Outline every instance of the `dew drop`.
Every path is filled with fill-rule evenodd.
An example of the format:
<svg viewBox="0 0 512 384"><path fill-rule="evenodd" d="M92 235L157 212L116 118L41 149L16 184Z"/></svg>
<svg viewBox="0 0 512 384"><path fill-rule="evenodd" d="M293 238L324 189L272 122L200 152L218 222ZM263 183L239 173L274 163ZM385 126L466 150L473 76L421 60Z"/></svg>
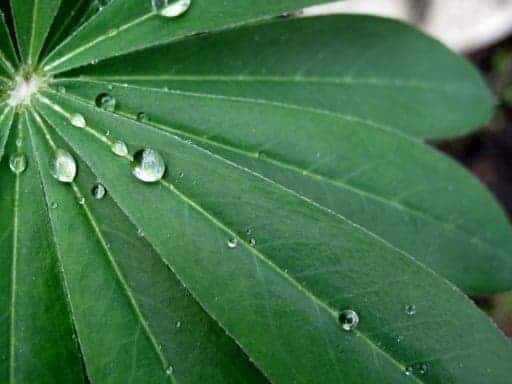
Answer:
<svg viewBox="0 0 512 384"><path fill-rule="evenodd" d="M412 316L416 314L416 306L414 304L410 304L405 306L405 313L410 316Z"/></svg>
<svg viewBox="0 0 512 384"><path fill-rule="evenodd" d="M149 116L144 112L141 112L137 114L137 120L140 122L149 122L150 120Z"/></svg>
<svg viewBox="0 0 512 384"><path fill-rule="evenodd" d="M52 202L54 203L51 203L51 208L54 209L58 208L58 204L56 202Z"/></svg>
<svg viewBox="0 0 512 384"><path fill-rule="evenodd" d="M181 328L181 324L182 326L181 321L177 321L176 324L176 328Z"/></svg>
<svg viewBox="0 0 512 384"><path fill-rule="evenodd" d="M106 195L106 189L103 184L100 183L96 183L93 187L91 191L92 196L96 199L99 200L103 199Z"/></svg>
<svg viewBox="0 0 512 384"><path fill-rule="evenodd" d="M9 162L9 166L12 172L18 175L22 173L26 170L27 166L27 159L25 155L20 153L16 153L16 154L11 155Z"/></svg>
<svg viewBox="0 0 512 384"><path fill-rule="evenodd" d="M111 149L113 153L121 157L124 157L128 155L128 149L126 143L120 140L116 140L111 146Z"/></svg>
<svg viewBox="0 0 512 384"><path fill-rule="evenodd" d="M411 376L413 372L413 368L412 366L409 366L405 367L405 368L404 372L406 376Z"/></svg>
<svg viewBox="0 0 512 384"><path fill-rule="evenodd" d="M231 238L233 239L228 240L227 244L229 249L235 249L238 245L238 240L235 238Z"/></svg>
<svg viewBox="0 0 512 384"><path fill-rule="evenodd" d="M137 231L137 235L142 238L145 237L145 233L143 229L141 228L140 227Z"/></svg>
<svg viewBox="0 0 512 384"><path fill-rule="evenodd" d="M84 205L86 201L84 197L79 197L78 202L80 205Z"/></svg>
<svg viewBox="0 0 512 384"><path fill-rule="evenodd" d="M62 86L58 86L57 91L62 94L65 94L66 93L66 89L65 87L61 85Z"/></svg>
<svg viewBox="0 0 512 384"><path fill-rule="evenodd" d="M117 101L116 101L115 97L114 97L107 93L102 93L97 96L96 101L96 105L97 107L109 112L114 112L116 105Z"/></svg>
<svg viewBox="0 0 512 384"><path fill-rule="evenodd" d="M172 365L169 365L167 369L166 370L166 374L168 375L172 375L174 371L174 369Z"/></svg>
<svg viewBox="0 0 512 384"><path fill-rule="evenodd" d="M191 4L191 0L151 0L152 6L155 12L165 17L173 18L178 17L182 15L190 8Z"/></svg>
<svg viewBox="0 0 512 384"><path fill-rule="evenodd" d="M51 168L51 173L54 178L64 183L71 183L75 179L77 171L77 167L76 162L72 155L64 149L58 149L55 150L55 155L50 164Z"/></svg>
<svg viewBox="0 0 512 384"><path fill-rule="evenodd" d="M251 238L249 241L249 242L251 246L255 246L256 244L256 240L255 238Z"/></svg>
<svg viewBox="0 0 512 384"><path fill-rule="evenodd" d="M162 179L166 170L166 166L163 158L156 150L148 148L149 149L140 150L135 153L133 162L132 163L132 174L141 181L149 183L156 182Z"/></svg>
<svg viewBox="0 0 512 384"><path fill-rule="evenodd" d="M23 143L23 142L22 138L18 138L16 141L16 145L17 147L21 147Z"/></svg>
<svg viewBox="0 0 512 384"><path fill-rule="evenodd" d="M359 323L359 317L357 313L355 311L351 310L345 310L341 312L340 313L338 319L344 331L351 331L357 327Z"/></svg>
<svg viewBox="0 0 512 384"><path fill-rule="evenodd" d="M80 128L85 128L86 126L86 121L83 115L77 113L70 116L70 121L73 126Z"/></svg>

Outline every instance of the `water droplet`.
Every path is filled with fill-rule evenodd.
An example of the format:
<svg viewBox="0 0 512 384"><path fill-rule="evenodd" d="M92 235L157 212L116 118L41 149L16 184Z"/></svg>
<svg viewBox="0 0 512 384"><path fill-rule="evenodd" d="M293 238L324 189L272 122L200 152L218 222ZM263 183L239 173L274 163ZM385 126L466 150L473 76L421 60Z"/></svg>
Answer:
<svg viewBox="0 0 512 384"><path fill-rule="evenodd" d="M59 87L58 85L57 91L62 94L65 94L66 92L66 88L64 86L60 85Z"/></svg>
<svg viewBox="0 0 512 384"><path fill-rule="evenodd" d="M407 315L412 316L416 313L416 306L412 304L410 304L405 306L405 311Z"/></svg>
<svg viewBox="0 0 512 384"><path fill-rule="evenodd" d="M170 366L166 369L166 374L168 375L172 375L174 371L174 369L172 365L168 365Z"/></svg>
<svg viewBox="0 0 512 384"><path fill-rule="evenodd" d="M114 112L116 105L117 101L116 101L115 97L114 97L107 93L103 93L98 95L96 99L96 103L97 107L109 112Z"/></svg>
<svg viewBox="0 0 512 384"><path fill-rule="evenodd" d="M18 175L22 173L26 170L27 166L27 159L25 155L20 153L16 153L11 156L9 161L9 165L12 172Z"/></svg>
<svg viewBox="0 0 512 384"><path fill-rule="evenodd" d="M251 238L249 241L249 242L251 246L255 246L256 244L256 240L255 238Z"/></svg>
<svg viewBox="0 0 512 384"><path fill-rule="evenodd" d="M427 364L423 363L421 363L418 365L418 369L421 374L425 374L427 372L428 368Z"/></svg>
<svg viewBox="0 0 512 384"><path fill-rule="evenodd" d="M409 366L405 367L405 368L404 372L406 376L411 376L413 372L413 370L412 366Z"/></svg>
<svg viewBox="0 0 512 384"><path fill-rule="evenodd" d="M128 149L126 143L122 142L124 141L117 140L111 145L111 149L113 153L119 156L124 157L128 155Z"/></svg>
<svg viewBox="0 0 512 384"><path fill-rule="evenodd" d="M58 208L58 204L56 202L52 202L54 203L51 203L51 208L54 209Z"/></svg>
<svg viewBox="0 0 512 384"><path fill-rule="evenodd" d="M345 331L350 331L354 329L358 326L359 322L359 317L357 313L355 311L351 310L345 310L341 312L340 313L338 319L342 327Z"/></svg>
<svg viewBox="0 0 512 384"><path fill-rule="evenodd" d="M18 138L16 141L16 145L17 147L21 147L23 143L23 139L22 138Z"/></svg>
<svg viewBox="0 0 512 384"><path fill-rule="evenodd" d="M80 128L85 128L86 126L86 121L83 115L76 113L77 114L72 114L70 117L70 121L73 126Z"/></svg>
<svg viewBox="0 0 512 384"><path fill-rule="evenodd" d="M84 197L79 197L78 202L80 205L84 205L86 201Z"/></svg>
<svg viewBox="0 0 512 384"><path fill-rule="evenodd" d="M231 238L233 239L228 240L227 244L229 249L235 249L238 245L238 240L235 238Z"/></svg>
<svg viewBox="0 0 512 384"><path fill-rule="evenodd" d="M96 183L93 187L91 191L92 196L96 199L99 200L103 199L106 195L106 189L103 184L100 183Z"/></svg>
<svg viewBox="0 0 512 384"><path fill-rule="evenodd" d="M55 155L50 164L51 168L51 173L54 178L64 183L71 183L75 179L77 171L77 167L76 162L74 158L70 153L63 149L58 148L55 152Z"/></svg>
<svg viewBox="0 0 512 384"><path fill-rule="evenodd" d="M142 238L143 237L145 236L145 233L143 229L141 228L140 227L137 231L137 235Z"/></svg>
<svg viewBox="0 0 512 384"><path fill-rule="evenodd" d="M144 112L141 112L137 114L137 120L140 122L149 122L150 120L149 116Z"/></svg>
<svg viewBox="0 0 512 384"><path fill-rule="evenodd" d="M141 181L150 183L160 181L165 174L166 168L165 163L161 155L156 150L148 148L148 149L141 150L135 153L133 162L132 163L132 174Z"/></svg>
<svg viewBox="0 0 512 384"><path fill-rule="evenodd" d="M182 15L190 8L191 4L191 0L151 0L154 11L163 16L171 18L178 17Z"/></svg>
<svg viewBox="0 0 512 384"><path fill-rule="evenodd" d="M182 326L181 321L177 321L176 324L176 328L181 328L181 324Z"/></svg>

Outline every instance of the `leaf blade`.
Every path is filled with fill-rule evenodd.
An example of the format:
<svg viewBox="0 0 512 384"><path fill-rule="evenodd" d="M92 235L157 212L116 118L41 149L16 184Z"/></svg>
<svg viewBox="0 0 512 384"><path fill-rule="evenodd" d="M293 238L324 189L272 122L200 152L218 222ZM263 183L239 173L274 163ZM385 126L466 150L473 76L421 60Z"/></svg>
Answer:
<svg viewBox="0 0 512 384"><path fill-rule="evenodd" d="M44 101L37 106L96 174L104 179L116 200L145 232L147 238L169 263L203 305L244 347L249 354L273 381L332 382L336 380L367 382L374 380L385 383L406 382L411 378L404 374L405 365L428 360L430 376L415 375L417 382L434 382L448 380L475 383L483 378L498 383L507 375L510 346L481 313L450 285L422 266L337 216L258 176L173 136L152 129L148 126L110 115L88 106L60 99L62 108L81 112L92 127L110 130L113 137L122 137L131 146L140 145L140 129L145 129L144 144L160 151L172 166L164 184L149 187L136 182L129 174L128 165L123 159L115 159L96 131L94 140L86 140L81 132L66 127L66 112ZM355 335L344 333L337 325L337 309L356 308L364 320ZM487 353L474 351L473 342L458 337L461 327L472 334L485 332L486 347L498 353L482 362ZM140 201L153 201L173 211L172 218L164 214L156 224L153 215L142 207ZM416 303L422 309L413 317L407 317L401 304ZM244 233L248 226L253 226L256 243L252 246ZM465 362L476 361L466 370L457 369L461 352ZM226 243L233 235L240 245L232 253ZM184 168L189 175L177 182L174 175ZM369 360L381 365L379 371L366 369ZM177 242L169 244L166 234L169 230L176 235ZM428 297L434 293L443 299L431 305ZM410 278L415 280L415 290L405 290ZM396 336L404 332L408 335L397 346ZM194 241L198 233L203 236L200 243ZM380 283L387 287L386 292L380 290ZM339 355L338 346L347 353ZM422 333L415 332L421 323ZM491 377L486 368L491 368Z"/></svg>

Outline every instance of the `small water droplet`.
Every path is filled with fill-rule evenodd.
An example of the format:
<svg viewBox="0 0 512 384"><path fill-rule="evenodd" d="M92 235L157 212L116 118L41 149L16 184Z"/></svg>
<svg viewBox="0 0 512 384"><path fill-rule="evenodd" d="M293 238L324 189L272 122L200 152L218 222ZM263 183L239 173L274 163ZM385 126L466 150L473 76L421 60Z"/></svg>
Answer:
<svg viewBox="0 0 512 384"><path fill-rule="evenodd" d="M341 312L340 313L338 319L342 327L345 331L350 331L354 329L358 326L359 322L359 317L357 313L355 311L351 310L345 310Z"/></svg>
<svg viewBox="0 0 512 384"><path fill-rule="evenodd" d="M59 87L58 85L57 91L62 94L65 94L66 93L66 89L65 86L61 85Z"/></svg>
<svg viewBox="0 0 512 384"><path fill-rule="evenodd" d="M58 204L56 202L52 202L51 204L51 208L54 209L58 208Z"/></svg>
<svg viewBox="0 0 512 384"><path fill-rule="evenodd" d="M227 243L228 247L228 248L233 249L235 249L238 245L238 240L235 238L231 238L233 239L229 239Z"/></svg>
<svg viewBox="0 0 512 384"><path fill-rule="evenodd" d="M111 149L113 153L121 157L124 157L128 155L128 149L126 143L120 140L116 140L111 146Z"/></svg>
<svg viewBox="0 0 512 384"><path fill-rule="evenodd" d="M23 139L22 138L18 138L17 140L16 138L16 145L17 147L21 147L23 143Z"/></svg>
<svg viewBox="0 0 512 384"><path fill-rule="evenodd" d="M166 369L166 374L168 375L172 375L174 371L174 369L172 365L168 365L170 366Z"/></svg>
<svg viewBox="0 0 512 384"><path fill-rule="evenodd" d="M414 304L410 304L405 306L405 311L407 315L412 316L416 314L416 306Z"/></svg>
<svg viewBox="0 0 512 384"><path fill-rule="evenodd" d="M58 148L60 149L56 149L54 157L51 161L50 168L51 166L51 173L54 178L64 183L71 183L75 179L77 171L77 167L76 162L74 158L70 153L63 149Z"/></svg>
<svg viewBox="0 0 512 384"><path fill-rule="evenodd" d="M255 246L256 244L256 240L255 238L251 238L249 241L249 242L251 246Z"/></svg>
<svg viewBox="0 0 512 384"><path fill-rule="evenodd" d="M166 170L166 166L163 158L156 150L148 148L148 149L141 150L135 153L133 162L132 163L132 174L141 181L150 183L160 181L163 177Z"/></svg>
<svg viewBox="0 0 512 384"><path fill-rule="evenodd" d="M85 199L84 197L79 197L78 202L80 205L84 205L86 200Z"/></svg>
<svg viewBox="0 0 512 384"><path fill-rule="evenodd" d="M182 15L190 8L191 4L191 0L151 0L152 6L155 12L165 17L173 18L178 17Z"/></svg>
<svg viewBox="0 0 512 384"><path fill-rule="evenodd" d="M145 236L145 233L143 229L141 228L140 227L137 231L137 235L142 238L143 237Z"/></svg>
<svg viewBox="0 0 512 384"><path fill-rule="evenodd" d="M406 376L411 376L413 372L413 368L412 366L409 366L405 367L405 368L404 372Z"/></svg>
<svg viewBox="0 0 512 384"><path fill-rule="evenodd" d="M70 121L73 126L80 128L85 128L86 126L86 121L83 115L76 113L77 114L72 114L70 117Z"/></svg>
<svg viewBox="0 0 512 384"><path fill-rule="evenodd" d="M140 122L149 122L150 120L149 116L144 112L141 112L137 114L137 120Z"/></svg>
<svg viewBox="0 0 512 384"><path fill-rule="evenodd" d="M102 93L97 96L96 101L96 105L97 107L109 112L114 112L115 110L117 101L116 101L115 97L114 97L107 93Z"/></svg>
<svg viewBox="0 0 512 384"><path fill-rule="evenodd" d="M181 324L182 326L181 321L177 321L176 324L176 328L181 328Z"/></svg>
<svg viewBox="0 0 512 384"><path fill-rule="evenodd" d="M91 191L92 196L96 199L99 200L103 199L106 195L106 189L103 184L100 183L96 183L93 187Z"/></svg>
<svg viewBox="0 0 512 384"><path fill-rule="evenodd" d="M9 166L12 172L18 175L22 173L26 170L27 166L27 159L25 155L20 153L12 154L9 160Z"/></svg>

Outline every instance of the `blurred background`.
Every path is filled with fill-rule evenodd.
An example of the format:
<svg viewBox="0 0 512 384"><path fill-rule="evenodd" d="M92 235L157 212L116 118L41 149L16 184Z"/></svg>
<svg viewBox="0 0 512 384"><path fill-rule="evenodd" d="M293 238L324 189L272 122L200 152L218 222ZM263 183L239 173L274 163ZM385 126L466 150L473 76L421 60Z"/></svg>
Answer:
<svg viewBox="0 0 512 384"><path fill-rule="evenodd" d="M336 13L357 13L372 14L396 18L408 21L467 57L479 68L498 98L499 105L494 116L490 122L470 136L451 141L431 144L450 155L473 172L495 195L507 211L512 223L512 0L345 0L305 9L305 15ZM489 296L472 298L480 307L492 316L496 323L508 337L512 339L512 292Z"/></svg>

